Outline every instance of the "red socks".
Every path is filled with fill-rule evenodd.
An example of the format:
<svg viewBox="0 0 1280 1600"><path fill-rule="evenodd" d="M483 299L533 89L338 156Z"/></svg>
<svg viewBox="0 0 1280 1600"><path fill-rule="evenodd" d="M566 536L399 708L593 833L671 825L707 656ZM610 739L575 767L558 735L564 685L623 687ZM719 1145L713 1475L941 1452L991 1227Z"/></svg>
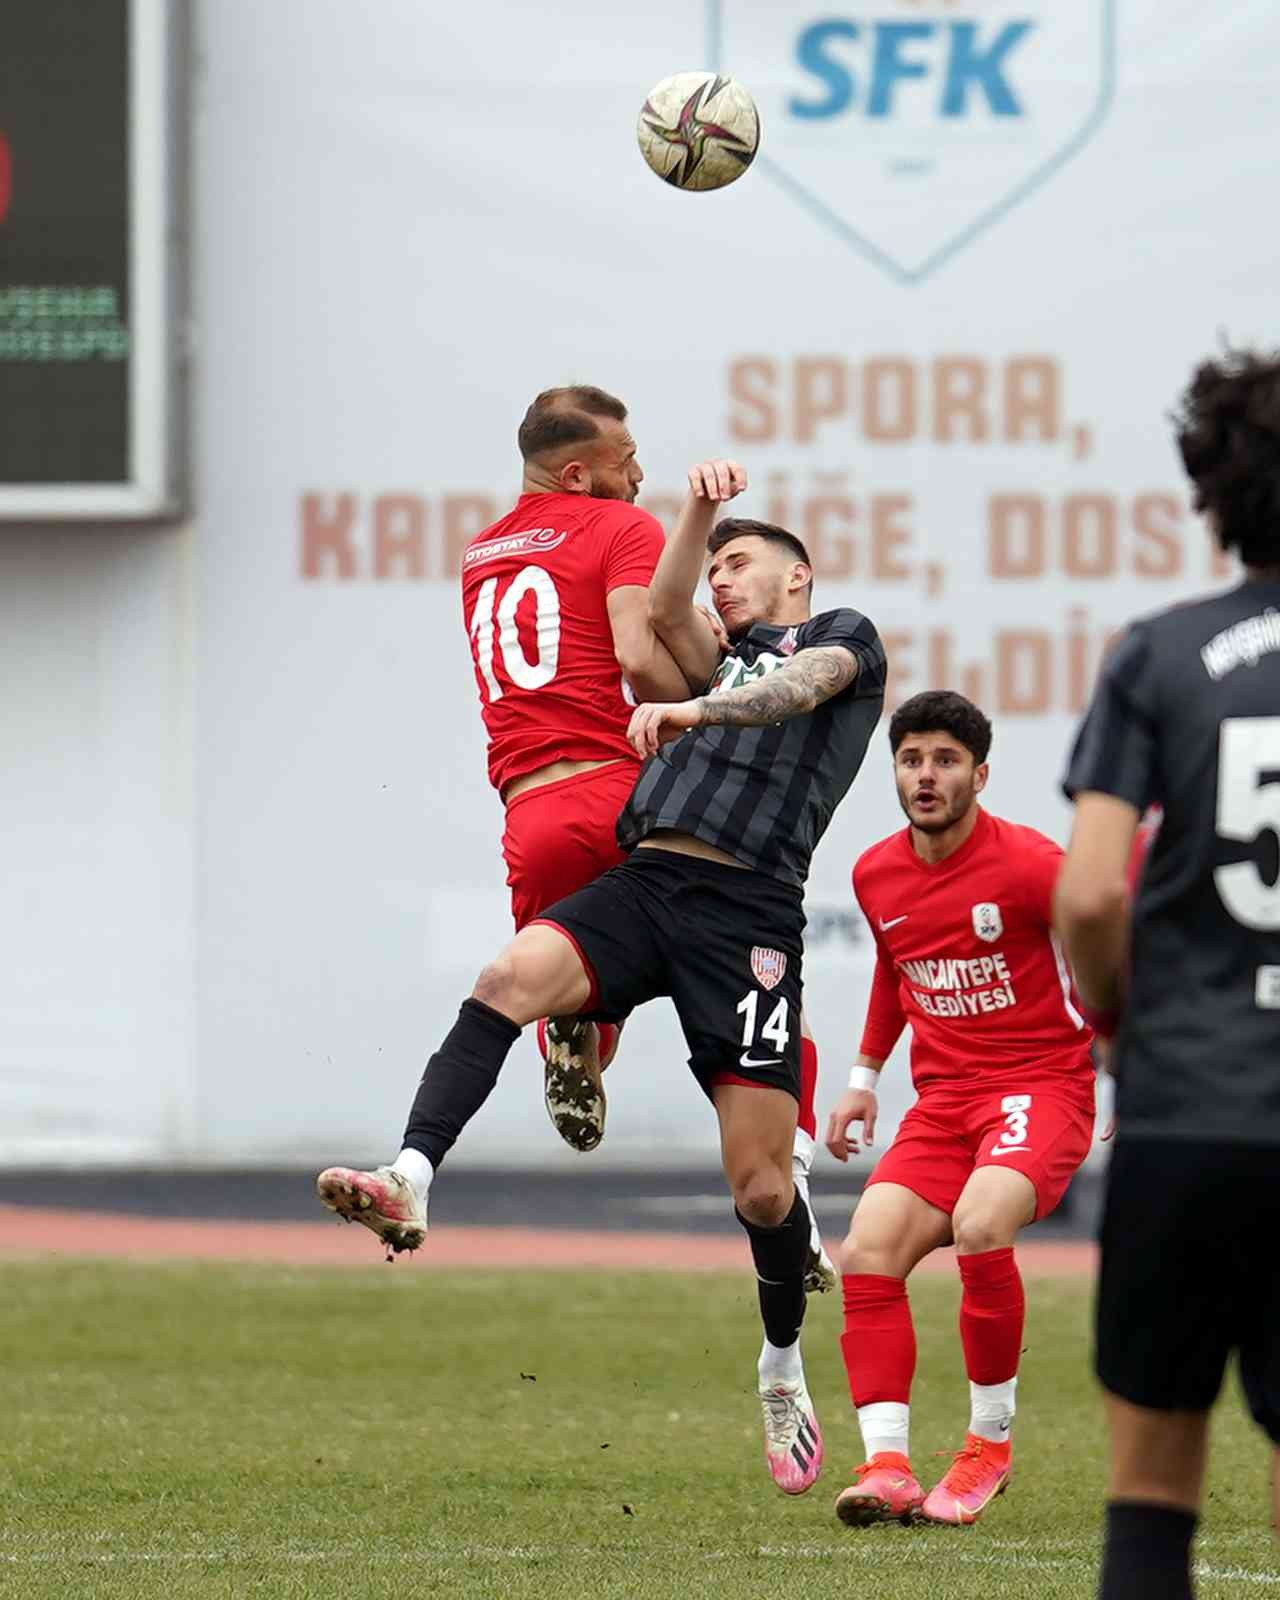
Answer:
<svg viewBox="0 0 1280 1600"><path fill-rule="evenodd" d="M798 1127L812 1139L816 1139L817 1130L815 1108L818 1059L816 1044L812 1039L802 1036L800 1043L800 1093L798 1113Z"/></svg>
<svg viewBox="0 0 1280 1600"><path fill-rule="evenodd" d="M1022 1282L1012 1247L957 1257L963 1289L958 1323L970 1382L985 1385L1001 1384L1016 1376L1023 1337L1025 1302Z"/></svg>
<svg viewBox="0 0 1280 1600"><path fill-rule="evenodd" d="M842 1277L845 1318L845 1330L840 1341L854 1407L880 1402L908 1402L916 1363L916 1341L905 1282L899 1278L870 1274L855 1274Z"/></svg>

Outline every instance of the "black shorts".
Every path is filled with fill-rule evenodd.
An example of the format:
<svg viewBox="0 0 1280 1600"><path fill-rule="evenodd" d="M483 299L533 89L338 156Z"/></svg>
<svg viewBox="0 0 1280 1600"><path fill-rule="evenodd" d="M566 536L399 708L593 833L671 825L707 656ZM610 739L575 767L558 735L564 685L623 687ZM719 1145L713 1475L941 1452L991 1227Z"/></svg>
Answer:
<svg viewBox="0 0 1280 1600"><path fill-rule="evenodd" d="M1121 1133L1112 1156L1101 1233L1101 1270L1096 1311L1096 1371L1105 1388L1125 1401L1159 1410L1207 1410L1217 1397L1229 1355L1237 1350L1247 1400L1255 1420L1280 1447L1280 1148L1123 1138Z"/></svg>
<svg viewBox="0 0 1280 1600"><path fill-rule="evenodd" d="M708 1094L714 1081L736 1081L781 1088L799 1099L803 908L801 892L762 873L657 848L637 848L626 862L544 911L537 921L555 924L572 938L592 979L593 991L583 1014L599 1020L619 1020L637 1006L661 995L673 999L690 1053L689 1065Z"/></svg>

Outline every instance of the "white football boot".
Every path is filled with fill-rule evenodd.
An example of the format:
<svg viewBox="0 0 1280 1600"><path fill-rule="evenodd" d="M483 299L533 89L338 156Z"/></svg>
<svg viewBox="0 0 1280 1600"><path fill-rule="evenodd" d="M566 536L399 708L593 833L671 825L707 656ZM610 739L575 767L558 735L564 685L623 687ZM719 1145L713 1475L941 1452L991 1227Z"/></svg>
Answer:
<svg viewBox="0 0 1280 1600"><path fill-rule="evenodd" d="M775 1482L786 1494L799 1495L810 1489L818 1477L823 1461L823 1441L812 1401L802 1378L797 1382L774 1381L761 1386L758 1391L763 1415L766 1463Z"/></svg>
<svg viewBox="0 0 1280 1600"><path fill-rule="evenodd" d="M403 1175L384 1165L371 1171L336 1167L327 1168L317 1178L317 1193L323 1204L349 1222L356 1221L371 1230L388 1247L388 1254L417 1250L424 1241L427 1230L426 1204Z"/></svg>
<svg viewBox="0 0 1280 1600"><path fill-rule="evenodd" d="M799 1127L795 1135L792 1160L793 1180L808 1213L810 1224L810 1249L806 1266L804 1283L806 1293L825 1293L836 1287L837 1275L834 1264L825 1250L809 1193L809 1173L815 1150L815 1141Z"/></svg>

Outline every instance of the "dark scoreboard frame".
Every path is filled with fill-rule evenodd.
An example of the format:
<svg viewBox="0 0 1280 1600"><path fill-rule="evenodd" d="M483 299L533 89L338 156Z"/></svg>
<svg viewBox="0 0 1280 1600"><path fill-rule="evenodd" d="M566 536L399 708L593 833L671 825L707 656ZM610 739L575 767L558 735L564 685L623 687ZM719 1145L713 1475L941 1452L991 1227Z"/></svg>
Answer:
<svg viewBox="0 0 1280 1600"><path fill-rule="evenodd" d="M6 0L0 87L0 521L169 519L182 514L184 427L180 375L186 319L184 228L185 224L187 0Z"/></svg>

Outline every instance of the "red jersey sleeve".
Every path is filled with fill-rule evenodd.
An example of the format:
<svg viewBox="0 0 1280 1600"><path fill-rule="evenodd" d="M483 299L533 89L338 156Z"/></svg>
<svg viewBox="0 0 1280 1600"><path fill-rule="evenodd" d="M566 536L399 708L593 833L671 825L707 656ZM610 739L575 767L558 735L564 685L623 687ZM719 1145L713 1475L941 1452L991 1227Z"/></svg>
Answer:
<svg viewBox="0 0 1280 1600"><path fill-rule="evenodd" d="M873 916L864 903L858 887L856 869L853 884L855 898L872 932L876 945L877 955L860 1048L861 1053L883 1061L890 1055L906 1025L906 1018L901 1003L896 966L877 935Z"/></svg>
<svg viewBox="0 0 1280 1600"><path fill-rule="evenodd" d="M877 957L860 1046L861 1054L883 1061L891 1054L906 1024L906 1019L900 1001L896 967L877 941Z"/></svg>
<svg viewBox="0 0 1280 1600"><path fill-rule="evenodd" d="M665 543L662 526L651 514L628 505L625 517L619 517L616 527L612 528L603 555L602 567L606 594L619 587L634 585L648 587Z"/></svg>

